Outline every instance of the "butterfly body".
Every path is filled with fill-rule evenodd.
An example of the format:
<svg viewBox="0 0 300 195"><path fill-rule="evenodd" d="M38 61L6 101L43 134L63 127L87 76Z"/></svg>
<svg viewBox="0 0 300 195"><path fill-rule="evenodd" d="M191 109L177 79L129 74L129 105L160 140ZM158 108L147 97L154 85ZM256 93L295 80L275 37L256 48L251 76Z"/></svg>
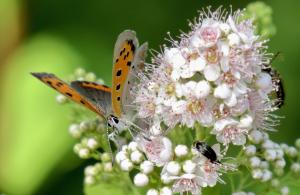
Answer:
<svg viewBox="0 0 300 195"><path fill-rule="evenodd" d="M113 130L108 136L111 140L116 141L115 137L124 130L129 128L133 123L127 119L133 119L135 111L125 106L132 104L132 99L128 98L130 88L135 84L137 71L144 71L137 68L137 62L144 62L147 49L147 43L144 43L140 48L134 31L126 30L119 35L115 45L113 61L112 82L113 83L111 89L110 87L93 82L83 81L73 81L69 84L68 84L57 77L53 74L45 73L33 73L31 74L49 86L75 102L84 106L106 120L108 126L112 128Z"/></svg>

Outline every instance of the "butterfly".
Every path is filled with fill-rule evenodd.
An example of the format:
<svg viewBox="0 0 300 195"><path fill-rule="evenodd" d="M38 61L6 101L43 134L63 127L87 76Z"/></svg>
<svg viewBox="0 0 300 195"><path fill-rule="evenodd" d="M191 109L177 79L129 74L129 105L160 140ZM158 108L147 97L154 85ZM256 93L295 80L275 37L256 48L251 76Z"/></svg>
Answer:
<svg viewBox="0 0 300 195"><path fill-rule="evenodd" d="M72 81L70 85L57 77L53 74L47 73L30 73L34 76L49 86L73 101L84 106L106 120L107 121L107 125L114 130L110 133L107 132L109 140L111 140L117 143L116 137L119 133L133 125L140 130L142 129L133 124L130 120L134 120L135 115L135 111L130 105L133 101L133 97L129 94L133 87L138 81L137 75L143 71L148 46L147 42L139 46L138 40L134 31L126 30L119 35L114 48L113 62L112 79L112 87L110 87L93 82L85 81Z"/></svg>

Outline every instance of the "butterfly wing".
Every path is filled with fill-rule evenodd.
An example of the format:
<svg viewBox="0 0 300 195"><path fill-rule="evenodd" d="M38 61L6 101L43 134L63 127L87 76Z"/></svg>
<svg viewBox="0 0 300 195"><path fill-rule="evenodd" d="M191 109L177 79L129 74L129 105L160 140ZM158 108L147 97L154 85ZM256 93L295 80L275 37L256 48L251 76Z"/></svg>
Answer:
<svg viewBox="0 0 300 195"><path fill-rule="evenodd" d="M114 111L115 116L120 117L122 113L121 103L122 101L121 100L125 84L127 80L134 58L136 51L137 46L138 48L138 41L136 37L135 31L125 30L118 37L117 41L115 45L113 61L114 64L113 69L112 80L113 78L112 85L112 100L111 98L113 113Z"/></svg>
<svg viewBox="0 0 300 195"><path fill-rule="evenodd" d="M71 83L71 87L75 89L79 93L83 96L85 97L96 106L99 110L103 110L105 116L112 113L111 98L111 88L107 87L106 85L102 85L94 82L82 81L74 81L72 82Z"/></svg>
<svg viewBox="0 0 300 195"><path fill-rule="evenodd" d="M133 109L133 105L134 98L131 91L136 89L135 88L139 83L138 75L144 71L145 65L145 59L147 52L148 47L148 43L144 43L138 48L134 57L133 63L128 75L127 78L126 82L124 83L124 87L121 100L122 106L122 111L128 116L132 117L135 113L135 109Z"/></svg>
<svg viewBox="0 0 300 195"><path fill-rule="evenodd" d="M45 73L30 73L34 76L40 80L44 83L57 91L73 101L84 106L90 110L102 116L104 116L104 110L102 110L98 108L85 97L83 96L75 90L69 85L57 77L53 74Z"/></svg>

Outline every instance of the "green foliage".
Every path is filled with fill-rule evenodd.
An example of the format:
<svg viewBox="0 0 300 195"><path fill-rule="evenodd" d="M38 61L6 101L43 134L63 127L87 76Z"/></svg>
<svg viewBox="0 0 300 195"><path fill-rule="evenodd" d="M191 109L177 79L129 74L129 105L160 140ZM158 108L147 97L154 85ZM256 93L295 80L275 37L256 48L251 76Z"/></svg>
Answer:
<svg viewBox="0 0 300 195"><path fill-rule="evenodd" d="M253 23L257 26L256 31L257 34L263 35L264 38L269 38L275 35L276 31L276 28L273 22L273 15L272 17L273 12L272 8L268 5L261 1L257 1L257 2L250 3L246 8L246 11L243 19L249 19L253 20Z"/></svg>

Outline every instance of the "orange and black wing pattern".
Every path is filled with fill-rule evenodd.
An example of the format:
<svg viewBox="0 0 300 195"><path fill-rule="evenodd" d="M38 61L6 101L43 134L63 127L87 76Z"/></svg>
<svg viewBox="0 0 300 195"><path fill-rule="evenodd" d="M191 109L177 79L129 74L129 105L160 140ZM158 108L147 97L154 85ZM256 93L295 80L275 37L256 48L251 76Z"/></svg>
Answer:
<svg viewBox="0 0 300 195"><path fill-rule="evenodd" d="M113 82L112 89L112 107L114 114L118 117L120 117L122 113L121 100L123 92L123 90L133 63L135 53L138 46L138 40L137 40L135 32L133 31L126 30L120 34L117 41L115 45L113 63L114 63L112 77L112 84Z"/></svg>
<svg viewBox="0 0 300 195"><path fill-rule="evenodd" d="M99 111L100 110L103 111L104 115L107 116L112 113L111 98L111 88L105 85L99 84L94 82L84 81L74 81L70 84L73 89L74 89L83 96L87 98L87 100L97 107Z"/></svg>
<svg viewBox="0 0 300 195"><path fill-rule="evenodd" d="M40 80L47 85L54 89L60 93L64 95L68 98L77 103L82 105L92 111L103 116L104 114L104 112L103 111L98 109L97 106L96 106L89 101L83 96L71 87L71 86L55 76L54 74L44 73L30 73L34 76Z"/></svg>

